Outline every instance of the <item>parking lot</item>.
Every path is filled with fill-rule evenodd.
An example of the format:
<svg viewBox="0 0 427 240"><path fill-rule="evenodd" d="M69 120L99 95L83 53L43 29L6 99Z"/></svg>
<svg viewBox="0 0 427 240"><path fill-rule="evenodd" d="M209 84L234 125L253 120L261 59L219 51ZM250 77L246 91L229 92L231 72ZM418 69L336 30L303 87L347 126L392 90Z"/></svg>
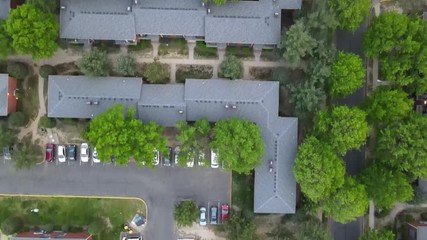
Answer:
<svg viewBox="0 0 427 240"><path fill-rule="evenodd" d="M132 162L127 166L117 166L113 163L94 163L90 161L84 164L78 159L72 162L68 161L61 163L56 160L50 163L44 162L29 171L16 171L10 161L3 158L1 162L0 171L0 193L5 194L63 195L68 196L100 196L123 197L136 197L144 199L148 207L147 225L143 233L146 240L169 239L177 239L177 233L173 218L174 205L182 199L193 199L200 206L205 206L209 211L211 206L220 203L230 203L231 191L231 174L219 168L214 169L209 166L201 167L196 164L192 167L176 167L173 160L171 166L165 166L161 163L153 169L139 168Z"/></svg>

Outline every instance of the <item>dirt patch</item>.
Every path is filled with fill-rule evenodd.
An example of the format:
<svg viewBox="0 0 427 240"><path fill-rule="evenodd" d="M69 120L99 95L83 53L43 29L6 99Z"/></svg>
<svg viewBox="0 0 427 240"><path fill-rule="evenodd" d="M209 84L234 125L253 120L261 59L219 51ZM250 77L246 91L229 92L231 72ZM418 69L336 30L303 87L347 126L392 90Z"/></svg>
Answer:
<svg viewBox="0 0 427 240"><path fill-rule="evenodd" d="M176 78L176 82L180 83L184 83L186 78L187 79L208 79L212 78L213 74L213 67L210 65L177 65Z"/></svg>
<svg viewBox="0 0 427 240"><path fill-rule="evenodd" d="M85 121L81 122L77 122L73 120L59 120L55 131L57 134L60 142L65 143L81 143L85 141L85 140L82 136L83 133L87 126L88 122Z"/></svg>
<svg viewBox="0 0 427 240"><path fill-rule="evenodd" d="M250 79L265 80L271 80L274 68L268 67L251 67L249 70L250 74L252 78Z"/></svg>
<svg viewBox="0 0 427 240"><path fill-rule="evenodd" d="M69 75L70 72L78 72L79 69L75 63L76 62L70 62L66 63L60 64L54 66L54 67L56 71L59 75Z"/></svg>
<svg viewBox="0 0 427 240"><path fill-rule="evenodd" d="M226 240L225 236L220 236L216 234L213 228L214 227L202 227L200 226L196 223L194 223L193 226L189 227L183 227L178 229L178 235L182 238L186 238L202 240Z"/></svg>

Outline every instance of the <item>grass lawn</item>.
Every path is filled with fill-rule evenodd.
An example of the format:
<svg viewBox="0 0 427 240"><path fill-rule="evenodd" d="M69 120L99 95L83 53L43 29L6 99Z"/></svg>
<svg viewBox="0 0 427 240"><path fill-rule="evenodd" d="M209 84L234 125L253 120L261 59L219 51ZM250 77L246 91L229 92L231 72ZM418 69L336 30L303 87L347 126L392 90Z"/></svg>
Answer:
<svg viewBox="0 0 427 240"><path fill-rule="evenodd" d="M141 39L137 45L132 45L128 46L128 50L131 52L146 51L151 51L152 46L151 44L151 40L147 40L143 39L142 41Z"/></svg>
<svg viewBox="0 0 427 240"><path fill-rule="evenodd" d="M180 55L188 55L188 48L186 40L182 38L161 38L160 40L160 44L158 50L158 54L161 56L167 55L172 53L176 53Z"/></svg>
<svg viewBox="0 0 427 240"><path fill-rule="evenodd" d="M213 67L210 65L179 65L177 66L176 77L176 81L179 83L184 83L186 78L187 79L191 78L196 79L208 79L212 78L213 74Z"/></svg>
<svg viewBox="0 0 427 240"><path fill-rule="evenodd" d="M131 220L136 213L140 213L146 216L146 207L142 201L136 200L103 199L95 198L83 198L39 197L0 197L0 219L4 220L9 217L15 216L23 219L25 224L24 230L38 230L39 226L53 225L53 230L60 230L68 226L70 232L77 232L82 230L97 218L101 218L105 220L106 224L105 231L96 239L109 240L118 239L124 223ZM40 209L37 214L30 211L35 208Z"/></svg>
<svg viewBox="0 0 427 240"><path fill-rule="evenodd" d="M18 81L18 86L19 92L18 96L17 111L21 111L24 113L27 123L30 119L34 119L37 115L39 107L38 92L38 77L39 76L35 75L33 76L29 77L27 86L24 86L24 82L22 81Z"/></svg>
<svg viewBox="0 0 427 240"><path fill-rule="evenodd" d="M281 57L278 49L263 49L260 58L261 56L261 59L269 61L279 61Z"/></svg>
<svg viewBox="0 0 427 240"><path fill-rule="evenodd" d="M252 58L253 56L253 49L249 47L244 47L230 46L226 48L226 55L233 55L237 57L238 58Z"/></svg>
<svg viewBox="0 0 427 240"><path fill-rule="evenodd" d="M201 41L197 41L196 44L195 51L195 55L196 55L203 58L216 58L217 56L217 49L215 48L207 47L206 43Z"/></svg>
<svg viewBox="0 0 427 240"><path fill-rule="evenodd" d="M232 205L235 206L239 207L241 210L253 212L253 188L254 184L252 175L247 175L239 174L233 171L232 176Z"/></svg>

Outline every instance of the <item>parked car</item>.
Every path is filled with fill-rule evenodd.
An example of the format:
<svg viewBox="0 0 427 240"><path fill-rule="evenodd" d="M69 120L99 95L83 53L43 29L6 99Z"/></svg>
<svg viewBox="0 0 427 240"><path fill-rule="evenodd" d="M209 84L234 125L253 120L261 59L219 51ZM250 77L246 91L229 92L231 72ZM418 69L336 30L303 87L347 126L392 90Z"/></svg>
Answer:
<svg viewBox="0 0 427 240"><path fill-rule="evenodd" d="M195 159L192 151L191 150L188 154L192 156L190 156L191 160L187 162L187 167L193 167L194 165Z"/></svg>
<svg viewBox="0 0 427 240"><path fill-rule="evenodd" d="M216 153L216 151L215 153L212 149L211 151L211 168L218 168L219 166L218 161L218 157Z"/></svg>
<svg viewBox="0 0 427 240"><path fill-rule="evenodd" d="M57 150L58 148L57 158L58 156L58 161L62 163L66 162L66 149L65 145L58 145Z"/></svg>
<svg viewBox="0 0 427 240"><path fill-rule="evenodd" d="M204 166L206 165L205 161L206 161L205 157L205 153L202 151L201 150L198 154L198 166Z"/></svg>
<svg viewBox="0 0 427 240"><path fill-rule="evenodd" d="M87 143L82 143L80 147L80 156L81 162L88 162L89 160L89 147Z"/></svg>
<svg viewBox="0 0 427 240"><path fill-rule="evenodd" d="M210 223L213 224L218 224L217 216L218 214L218 208L216 206L212 206L211 209L211 214Z"/></svg>
<svg viewBox="0 0 427 240"><path fill-rule="evenodd" d="M171 166L171 161L172 149L171 147L167 147L168 151L168 153L164 156L163 157L163 166Z"/></svg>
<svg viewBox="0 0 427 240"><path fill-rule="evenodd" d="M153 159L154 165L158 166L157 165L159 164L160 160L160 158L159 153L157 149L154 150L155 157Z"/></svg>
<svg viewBox="0 0 427 240"><path fill-rule="evenodd" d="M200 207L200 220L199 222L200 226L206 226L207 221L206 220L206 208L204 207Z"/></svg>
<svg viewBox="0 0 427 240"><path fill-rule="evenodd" d="M227 204L222 204L221 207L221 219L223 223L228 219L229 213L229 205Z"/></svg>
<svg viewBox="0 0 427 240"><path fill-rule="evenodd" d="M177 145L174 149L173 156L174 154L174 160L175 166L178 166L178 158L180 151L180 147L178 146Z"/></svg>
<svg viewBox="0 0 427 240"><path fill-rule="evenodd" d="M101 162L99 158L98 157L96 147L93 149L92 158L93 163L99 163Z"/></svg>
<svg viewBox="0 0 427 240"><path fill-rule="evenodd" d="M55 159L55 145L53 144L48 144L46 145L45 156L45 161L49 162L53 162Z"/></svg>
<svg viewBox="0 0 427 240"><path fill-rule="evenodd" d="M72 144L68 146L68 157L69 161L74 161L78 158L76 156L77 150L77 146L73 144Z"/></svg>

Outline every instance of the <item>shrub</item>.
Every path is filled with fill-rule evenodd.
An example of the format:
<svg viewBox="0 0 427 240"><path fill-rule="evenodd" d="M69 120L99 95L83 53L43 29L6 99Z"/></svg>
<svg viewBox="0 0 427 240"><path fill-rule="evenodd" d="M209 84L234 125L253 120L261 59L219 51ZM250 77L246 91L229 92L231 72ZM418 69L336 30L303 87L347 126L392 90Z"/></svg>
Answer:
<svg viewBox="0 0 427 240"><path fill-rule="evenodd" d="M230 56L228 56L220 65L220 73L223 77L227 78L234 79L240 78L243 72L243 65L241 60L240 60L236 57L232 55Z"/></svg>
<svg viewBox="0 0 427 240"><path fill-rule="evenodd" d="M423 212L423 214L422 212L420 216L422 221L427 221L427 212Z"/></svg>
<svg viewBox="0 0 427 240"><path fill-rule="evenodd" d="M9 217L1 223L0 227L3 234L10 235L16 233L20 231L24 225L23 221L21 218L15 217Z"/></svg>
<svg viewBox="0 0 427 240"><path fill-rule="evenodd" d="M174 216L178 226L191 226L193 222L197 221L198 213L198 209L196 205L193 201L189 200L185 200L187 201L182 201L175 206Z"/></svg>
<svg viewBox="0 0 427 240"><path fill-rule="evenodd" d="M28 66L24 63L20 62L9 62L7 66L7 71L9 74L11 76L19 80L23 80L28 76L29 72Z"/></svg>
<svg viewBox="0 0 427 240"><path fill-rule="evenodd" d="M126 56L122 56L117 59L117 69L116 69L118 73L124 76L135 76L136 68L136 61L134 57L128 55Z"/></svg>
<svg viewBox="0 0 427 240"><path fill-rule="evenodd" d="M109 73L110 68L109 64L108 57L105 51L100 51L96 49L93 50L84 56L83 57L77 64L81 72L82 72L86 75L91 76L107 76Z"/></svg>
<svg viewBox="0 0 427 240"><path fill-rule="evenodd" d="M179 65L177 66L176 77L176 82L180 83L184 83L186 78L187 79L208 79L212 78L213 74L213 70L212 66L208 65Z"/></svg>
<svg viewBox="0 0 427 240"><path fill-rule="evenodd" d="M65 224L61 226L61 231L66 232L68 232L70 228L70 225L66 224Z"/></svg>
<svg viewBox="0 0 427 240"><path fill-rule="evenodd" d="M26 123L26 118L23 112L17 112L10 114L10 115L8 119L9 124L16 127L21 127L25 125Z"/></svg>
<svg viewBox="0 0 427 240"><path fill-rule="evenodd" d="M39 74L42 78L47 79L49 75L54 75L56 74L56 70L53 66L49 65L42 65L39 70Z"/></svg>
<svg viewBox="0 0 427 240"><path fill-rule="evenodd" d="M144 78L146 78L147 81L151 83L165 83L169 82L170 72L169 65L167 64L159 63L158 58L154 58L154 62L150 63L145 66L145 70L143 74Z"/></svg>
<svg viewBox="0 0 427 240"><path fill-rule="evenodd" d="M39 121L38 127L39 126L41 128L54 128L56 126L56 122L55 119L49 118L46 116L42 116Z"/></svg>

